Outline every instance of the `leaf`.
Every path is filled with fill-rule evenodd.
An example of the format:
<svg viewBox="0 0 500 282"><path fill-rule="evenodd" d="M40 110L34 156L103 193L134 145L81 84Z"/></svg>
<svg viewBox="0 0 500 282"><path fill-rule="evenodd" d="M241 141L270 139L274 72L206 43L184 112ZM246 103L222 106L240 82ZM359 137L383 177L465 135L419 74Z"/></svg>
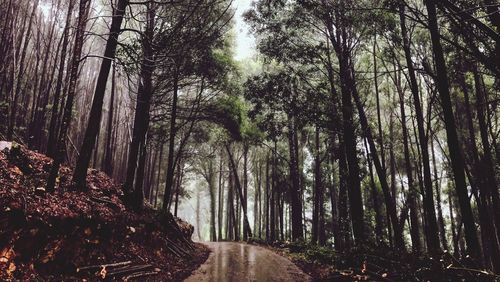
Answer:
<svg viewBox="0 0 500 282"><path fill-rule="evenodd" d="M11 169L11 173L12 172L19 175L23 175L22 171L16 166L15 166Z"/></svg>
<svg viewBox="0 0 500 282"><path fill-rule="evenodd" d="M61 246L62 240L57 240L51 245L53 245L52 248L48 249L47 254L41 259L42 263L46 263L54 259L56 253L60 250Z"/></svg>
<svg viewBox="0 0 500 282"><path fill-rule="evenodd" d="M92 230L90 228L86 228L84 231L84 233L86 236L90 236L92 234Z"/></svg>
<svg viewBox="0 0 500 282"><path fill-rule="evenodd" d="M8 275L12 275L12 273L16 270L16 266L15 264L11 262L9 265L8 270L7 268L7 273Z"/></svg>
<svg viewBox="0 0 500 282"><path fill-rule="evenodd" d="M99 277L100 275L102 279L105 279L107 274L107 272L106 267L103 267L99 273Z"/></svg>
<svg viewBox="0 0 500 282"><path fill-rule="evenodd" d="M0 253L0 263L7 263L11 259L14 254L13 248L11 247L12 248L7 248L3 249Z"/></svg>

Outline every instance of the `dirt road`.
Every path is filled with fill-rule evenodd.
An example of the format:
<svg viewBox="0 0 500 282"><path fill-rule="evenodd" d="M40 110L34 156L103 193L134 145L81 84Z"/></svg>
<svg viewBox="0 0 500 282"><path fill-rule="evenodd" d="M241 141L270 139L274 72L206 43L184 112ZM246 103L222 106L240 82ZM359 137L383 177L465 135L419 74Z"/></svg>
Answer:
<svg viewBox="0 0 500 282"><path fill-rule="evenodd" d="M270 251L262 247L245 244L229 242L213 242L205 244L211 248L212 252L206 262L188 278L184 282L217 281L235 281L239 282L248 281L311 281L311 278L303 272L289 260Z"/></svg>

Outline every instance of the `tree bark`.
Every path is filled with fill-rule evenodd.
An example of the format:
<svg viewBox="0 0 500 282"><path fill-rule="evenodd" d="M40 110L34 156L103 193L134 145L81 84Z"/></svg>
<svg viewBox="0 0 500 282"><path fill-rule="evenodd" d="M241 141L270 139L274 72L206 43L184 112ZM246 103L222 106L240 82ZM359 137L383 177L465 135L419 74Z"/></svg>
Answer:
<svg viewBox="0 0 500 282"><path fill-rule="evenodd" d="M95 144L97 135L100 128L99 126L101 119L103 101L112 60L114 60L120 32L121 26L127 5L128 5L128 0L118 0L116 7L114 11L110 29L110 34L107 41L100 70L98 77L91 110L84 139L73 175L73 181L78 189L82 190L86 189L86 175L90 160Z"/></svg>
<svg viewBox="0 0 500 282"><path fill-rule="evenodd" d="M400 4L399 10L400 16L403 44L408 71L410 86L413 98L415 110L422 161L424 178L424 211L426 222L424 226L425 230L425 235L427 246L431 255L437 255L441 250L439 245L438 228L434 205L432 182L430 167L430 161L428 151L428 139L425 133L423 115L419 94L418 86L416 78L410 51L410 44L407 33L405 17L405 8L404 4ZM437 39L439 41L439 34ZM440 71L446 71L445 69Z"/></svg>
<svg viewBox="0 0 500 282"><path fill-rule="evenodd" d="M141 64L141 71L136 106L132 139L129 150L126 180L123 186L123 190L125 195L126 201L133 207L137 209L142 209L143 199L140 193L133 188L134 179L142 177L140 171L136 171L137 165L137 159L141 143L144 147L146 132L148 131L150 114L149 116L151 100L153 93L152 77L154 69L153 54L153 45L155 9L151 6L148 6L146 26L145 32L142 38L143 58Z"/></svg>
<svg viewBox="0 0 500 282"><path fill-rule="evenodd" d="M76 30L75 40L71 63L69 86L68 87L68 95L65 107L61 128L56 147L56 153L49 175L47 182L47 191L54 191L56 179L58 174L60 165L62 162L65 155L65 148L64 144L68 130L70 126L71 122L73 103L76 90L77 81L80 62L80 58L82 51L85 28L89 10L90 0L80 0L78 18L78 22ZM86 178L86 172L84 176Z"/></svg>
<svg viewBox="0 0 500 282"><path fill-rule="evenodd" d="M252 233L248 219L247 214L247 207L245 202L243 198L242 188L239 180L237 168L232 154L230 149L229 144L225 144L226 150L231 167L233 171L234 181L234 183L237 189L238 195L239 195L242 206L243 212L243 219L245 228L248 230L248 236L252 238Z"/></svg>
<svg viewBox="0 0 500 282"><path fill-rule="evenodd" d="M104 172L108 174L111 178L113 174L113 147L112 141L113 123L114 105L116 86L115 77L116 79L116 65L114 62L113 67L111 83L111 94L110 98L108 114L107 127L106 134L107 132L105 149L104 164L103 168Z"/></svg>
<svg viewBox="0 0 500 282"><path fill-rule="evenodd" d="M432 0L425 0L428 16L429 28L431 35L432 46L436 68L436 82L441 101L450 157L452 169L454 175L455 187L459 201L463 223L465 228L465 235L468 249L473 258L480 259L480 246L478 241L477 232L471 206L468 195L461 151L458 139L450 95L446 65L440 40L440 35L438 27L435 2ZM439 251L439 238L433 238L437 236L437 224L434 217L434 222L428 222L429 230L434 230L434 234L426 234L433 237L427 241L431 252ZM432 199L432 186L429 195L426 190L426 203L433 206ZM431 221L433 216L428 216Z"/></svg>

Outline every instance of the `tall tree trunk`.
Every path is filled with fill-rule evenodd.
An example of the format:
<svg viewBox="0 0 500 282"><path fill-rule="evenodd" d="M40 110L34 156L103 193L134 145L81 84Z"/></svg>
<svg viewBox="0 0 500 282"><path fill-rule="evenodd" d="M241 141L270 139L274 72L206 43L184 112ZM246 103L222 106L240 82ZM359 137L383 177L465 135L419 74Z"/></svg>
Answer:
<svg viewBox="0 0 500 282"><path fill-rule="evenodd" d="M269 223L270 231L269 229L270 235L270 241L273 242L276 240L276 233L275 210L275 196L277 188L277 142L278 141L274 140L274 144L272 166L272 183L270 186L270 188L268 200L269 210L270 208L269 215Z"/></svg>
<svg viewBox="0 0 500 282"><path fill-rule="evenodd" d="M376 28L374 32L373 53L373 58L374 80L374 85L376 97L377 116L378 132L378 138L380 149L380 153L381 163L383 171L386 171L385 160L385 152L383 136L381 116L381 112L380 101L378 77L377 60L377 32Z"/></svg>
<svg viewBox="0 0 500 282"><path fill-rule="evenodd" d="M218 204L219 202L218 209L218 240L221 241L223 240L222 232L223 222L224 199L224 194L223 173L223 161L222 154L221 154L219 162L218 187L219 187L218 192Z"/></svg>
<svg viewBox="0 0 500 282"><path fill-rule="evenodd" d="M292 209L292 240L297 240L303 238L302 215L302 206L300 194L301 189L300 188L298 156L298 151L296 139L297 139L297 128L295 118L290 113L288 116L288 139L289 143L290 163L290 170L291 192L290 190ZM277 187L273 187L275 191Z"/></svg>
<svg viewBox="0 0 500 282"><path fill-rule="evenodd" d="M111 64L115 57L121 26L128 0L118 0L114 10L108 39L106 45L97 81L90 114L84 139L73 175L73 181L78 189L82 190L86 189L86 175L90 160L95 144L97 135L100 128L99 124L100 124L102 113L102 106Z"/></svg>
<svg viewBox="0 0 500 282"><path fill-rule="evenodd" d="M356 244L360 245L366 240L365 233L364 212L361 192L360 175L356 146L357 142L354 125L353 118L354 109L352 103L352 97L355 91L355 87L354 74L351 70L350 54L346 45L338 55L340 67L340 77L341 83L342 105L343 127L344 146L348 169L347 185L349 204L353 229L353 233Z"/></svg>
<svg viewBox="0 0 500 282"><path fill-rule="evenodd" d="M371 158L371 154L369 151L366 139L364 141L365 149L367 153L367 157L368 165L370 180L370 186L372 194L373 208L375 215L375 227L376 245L383 243L382 220L382 212L380 206L378 195L377 187L375 181L372 164Z"/></svg>
<svg viewBox="0 0 500 282"><path fill-rule="evenodd" d="M468 250L475 259L481 259L480 248L477 233L471 206L468 196L466 181L464 171L464 166L457 134L449 89L449 86L446 65L440 40L440 35L438 27L435 2L432 0L425 0L428 16L429 29L431 34L432 45L436 68L436 82L441 101L450 157L452 169L454 175L455 187L459 201L462 218L465 229L465 234ZM434 217L434 222L428 222L430 239L428 239L429 248L434 252L439 251L439 238L434 238L438 235L437 230L437 224ZM425 199L429 206L433 206L432 199L432 187L428 195L427 190ZM431 221L433 216L428 216ZM431 230L435 230L431 235Z"/></svg>
<svg viewBox="0 0 500 282"><path fill-rule="evenodd" d="M248 190L248 153L249 147L248 149L248 144L244 144L243 147L243 192L242 203L242 207L245 206L245 208L248 204L247 198ZM244 241L247 241L249 237L248 231L244 223L243 228L243 237Z"/></svg>
<svg viewBox="0 0 500 282"><path fill-rule="evenodd" d="M137 177L134 188L133 193L133 198L136 199L135 207L142 207L144 198L143 184L144 180L146 159L147 155L147 151L146 140L143 140L140 145L139 157L137 171Z"/></svg>
<svg viewBox="0 0 500 282"><path fill-rule="evenodd" d="M347 182L348 174L348 168L345 153L345 147L343 139L342 134L339 134L339 183L339 192L338 207L339 215L338 213L339 239L339 244L336 245L336 250L343 251L349 248L351 244L351 230L350 226L351 224L348 213L348 194L347 190L348 180Z"/></svg>
<svg viewBox="0 0 500 282"><path fill-rule="evenodd" d="M431 141L431 151L433 167L435 186L438 215L438 219L441 243L445 251L448 251L448 248L445 225L444 220L442 206L440 180L438 174L437 166L436 162L434 146Z"/></svg>
<svg viewBox="0 0 500 282"><path fill-rule="evenodd" d="M136 171L137 165L137 161L140 145L145 143L145 138L149 125L149 114L152 95L152 75L154 70L152 41L154 34L154 28L155 8L148 5L146 28L144 35L142 39L143 56L141 64L141 71L136 106L132 139L129 150L126 179L123 188L126 201L136 209L142 209L143 199L140 192L133 190L134 179L142 176L139 171Z"/></svg>
<svg viewBox="0 0 500 282"><path fill-rule="evenodd" d="M165 187L164 198L164 209L167 208L168 210L168 202L170 198L174 174L174 158L175 140L177 129L176 127L177 111L178 89L179 69L180 68L176 67L174 75L173 96L171 114L170 122L169 139L168 153L167 166Z"/></svg>
<svg viewBox="0 0 500 282"><path fill-rule="evenodd" d="M49 126L48 138L47 155L54 158L54 153L58 130L57 125L59 108L61 97L61 93L63 89L63 82L67 51L68 47L69 35L69 30L71 27L71 17L74 5L74 0L70 0L68 5L68 9L66 17L66 21L63 33L63 38L62 47L59 64L58 75L56 81L56 85L54 93L54 101L52 106L50 119ZM61 108L64 106L61 102Z"/></svg>
<svg viewBox="0 0 500 282"><path fill-rule="evenodd" d="M416 203L417 191L414 185L413 170L411 162L410 152L409 147L409 136L407 127L406 122L406 116L404 100L404 93L401 87L400 81L399 77L395 80L397 81L396 85L399 96L399 101L401 117L401 121L403 138L403 144L405 164L406 173L408 181L408 198L410 213L410 232L412 244L412 249L413 253L418 254L420 253L422 249L420 241L420 236L418 214Z"/></svg>
<svg viewBox="0 0 500 282"><path fill-rule="evenodd" d="M33 4L33 8L30 17L25 37L20 59L19 66L19 73L17 77L17 81L16 86L14 92L13 102L11 106L11 110L9 118L9 122L6 136L8 140L13 140L14 129L16 125L16 121L19 95L20 95L21 85L27 67L24 66L27 53L27 48L29 44L30 40L30 36L32 29L33 20L35 19L37 10L38 8L39 0L35 0ZM65 28L69 28L69 24L67 20L66 25L68 26ZM72 5L70 2L70 9L72 9ZM68 19L70 18L68 13ZM0 88L0 94L1 92L1 86ZM67 40L65 43L67 44ZM61 56L65 56L65 54Z"/></svg>
<svg viewBox="0 0 500 282"><path fill-rule="evenodd" d="M270 217L270 195L272 187L271 183L270 185L271 180L270 171L270 159L269 154L266 159L266 173L265 200L265 224L266 242L271 242L272 240L271 234ZM274 159L274 154L273 157Z"/></svg>
<svg viewBox="0 0 500 282"><path fill-rule="evenodd" d="M224 146L226 147L226 151L228 155L229 162L233 171L234 181L234 183L237 189L238 194L240 198L240 201L242 205L243 213L244 226L248 231L248 236L252 238L252 233L248 219L247 214L247 207L245 202L243 198L242 188L239 180L237 168L230 148L228 143Z"/></svg>
<svg viewBox="0 0 500 282"><path fill-rule="evenodd" d="M396 206L394 196L390 194L389 187L386 174L382 167L377 151L371 130L369 126L365 111L357 91L353 84L352 92L358 111L359 116L363 131L368 142L375 167L380 181L384 196L386 207L391 218L391 222L394 228L394 236L396 248L403 250L405 249L403 237L403 229L397 215Z"/></svg>
<svg viewBox="0 0 500 282"><path fill-rule="evenodd" d="M70 126L74 99L75 95L81 54L82 52L85 29L90 4L90 0L80 0L78 19L73 52L71 62L70 76L67 99L64 112L61 128L56 147L56 153L49 175L47 182L47 191L54 191L56 179L58 175L60 165L62 162L65 155L65 144L66 135ZM84 176L86 177L86 172Z"/></svg>
<svg viewBox="0 0 500 282"><path fill-rule="evenodd" d="M316 125L315 132L315 148L314 155L315 153L314 168L314 199L313 218L311 238L312 243L317 243L319 239L321 231L320 228L320 219L321 211L323 208L323 191L321 169L320 142L320 136L319 127L320 126Z"/></svg>
<svg viewBox="0 0 500 282"><path fill-rule="evenodd" d="M103 168L105 173L106 173L111 177L113 173L113 146L112 142L113 122L114 106L115 94L116 84L115 80L116 76L116 65L114 62L113 67L111 83L111 93L109 105L108 120L107 119L106 142L105 149L104 164Z"/></svg>
<svg viewBox="0 0 500 282"><path fill-rule="evenodd" d="M209 161L208 174L209 189L210 199L210 240L213 242L217 241L216 224L215 213L216 215L216 185L215 181L216 173L214 165L214 161L212 157Z"/></svg>
<svg viewBox="0 0 500 282"><path fill-rule="evenodd" d="M438 230L434 205L432 182L430 167L430 161L428 151L428 139L425 133L424 124L424 118L420 100L418 87L410 51L410 43L407 32L405 17L405 7L403 3L401 3L399 9L400 18L403 41L403 45L408 71L410 86L412 93L418 130L422 160L424 179L424 209L426 224L424 225L426 242L430 253L434 255L438 254L441 251L439 243ZM446 68L440 71L446 71Z"/></svg>

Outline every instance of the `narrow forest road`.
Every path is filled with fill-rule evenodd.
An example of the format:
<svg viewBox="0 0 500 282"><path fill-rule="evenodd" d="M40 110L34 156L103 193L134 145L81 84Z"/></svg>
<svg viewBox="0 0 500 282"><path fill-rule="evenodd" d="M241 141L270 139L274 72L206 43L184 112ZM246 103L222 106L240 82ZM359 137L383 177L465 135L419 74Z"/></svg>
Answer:
<svg viewBox="0 0 500 282"><path fill-rule="evenodd" d="M272 252L262 247L239 243L229 242L211 242L206 244L212 251L207 261L190 276L184 282L215 281L236 281L240 282L247 281L311 281L311 278L303 272L289 260Z"/></svg>

